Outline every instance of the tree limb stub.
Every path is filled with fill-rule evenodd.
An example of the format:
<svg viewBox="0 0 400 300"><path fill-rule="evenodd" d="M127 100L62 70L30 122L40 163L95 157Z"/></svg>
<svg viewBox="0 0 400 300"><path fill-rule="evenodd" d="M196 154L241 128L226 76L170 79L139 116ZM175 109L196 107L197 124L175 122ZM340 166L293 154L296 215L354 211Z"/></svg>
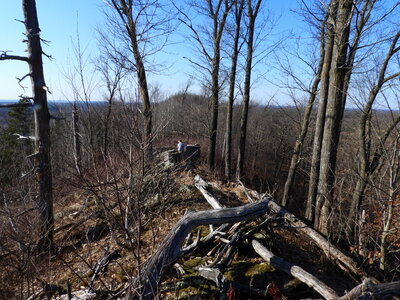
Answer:
<svg viewBox="0 0 400 300"><path fill-rule="evenodd" d="M171 265L181 254L181 246L184 240L191 230L198 226L208 224L216 224L235 223L240 221L249 220L259 217L265 214L267 210L267 205L271 198L266 196L262 200L238 207L196 212L190 212L183 217L169 233L155 253L145 266L141 283L136 281L133 285L130 291L124 299L136 299L140 297L137 292L139 286L142 290L142 299L152 299L157 294L158 284L162 278L165 268Z"/></svg>
<svg viewBox="0 0 400 300"><path fill-rule="evenodd" d="M33 106L32 103L12 103L8 104L0 104L0 108L6 108L23 107L31 107Z"/></svg>
<svg viewBox="0 0 400 300"><path fill-rule="evenodd" d="M0 54L0 61L5 60L17 60L27 62L29 62L29 58L27 57L21 56L9 55L5 52L4 52Z"/></svg>

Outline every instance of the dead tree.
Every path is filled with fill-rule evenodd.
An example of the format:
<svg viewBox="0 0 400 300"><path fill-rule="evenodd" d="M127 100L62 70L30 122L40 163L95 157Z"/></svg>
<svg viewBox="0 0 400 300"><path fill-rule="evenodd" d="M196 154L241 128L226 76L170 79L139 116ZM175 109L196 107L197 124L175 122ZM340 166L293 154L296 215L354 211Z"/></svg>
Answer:
<svg viewBox="0 0 400 300"><path fill-rule="evenodd" d="M29 73L23 78L30 77L32 88L32 97L34 109L35 135L35 153L29 156L35 160L36 167L35 174L38 184L38 191L37 206L39 213L40 222L39 239L37 246L39 251L49 251L53 243L54 220L53 209L52 174L50 151L51 147L50 134L50 115L47 102L47 88L44 78L42 56L43 52L41 46L40 30L38 20L35 0L23 0L22 5L24 16L24 21L28 56L26 57L9 55L5 53L0 54L0 60L17 60L27 62L29 66Z"/></svg>
<svg viewBox="0 0 400 300"><path fill-rule="evenodd" d="M144 267L142 278L142 282L135 281L124 299L153 299L158 293L158 286L167 267L171 265L175 260L181 256L181 247L184 240L192 229L200 225L234 223L245 220L250 220L265 214L267 208L266 204L271 199L267 197L260 201L235 208L230 208L207 211L191 212L185 215L175 226L169 233L155 253Z"/></svg>

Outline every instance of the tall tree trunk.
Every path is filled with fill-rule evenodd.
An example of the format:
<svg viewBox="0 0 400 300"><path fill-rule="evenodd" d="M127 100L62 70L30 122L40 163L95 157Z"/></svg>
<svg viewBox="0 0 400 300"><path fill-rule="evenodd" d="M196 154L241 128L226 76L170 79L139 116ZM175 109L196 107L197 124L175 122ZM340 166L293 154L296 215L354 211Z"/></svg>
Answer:
<svg viewBox="0 0 400 300"><path fill-rule="evenodd" d="M28 53L28 59L32 88L33 92L35 128L35 159L37 167L36 175L39 185L38 207L40 218L40 239L38 245L38 250L43 251L49 251L53 243L54 222L53 209L52 175L50 151L51 146L50 135L50 116L47 101L46 86L43 73L42 52L40 36L40 30L37 15L35 0L23 0L23 11L24 13Z"/></svg>
<svg viewBox="0 0 400 300"><path fill-rule="evenodd" d="M325 234L328 234L328 218L332 197L335 175L337 152L343 114L346 99L344 90L347 71L347 60L350 25L353 9L353 1L349 0L339 0L337 20L335 26L335 36L330 73L328 100L324 128L321 152L320 170L318 184L318 191L315 210L315 217L314 224L315 228Z"/></svg>
<svg viewBox="0 0 400 300"><path fill-rule="evenodd" d="M144 144L143 142L145 156L147 162L152 159L152 142L153 138L152 133L152 113L148 88L146 72L142 56L141 56L138 45L137 40L136 28L132 18L129 18L130 26L131 30L130 34L131 38L131 44L135 59L136 63L136 70L141 100L142 102L142 109L144 120Z"/></svg>
<svg viewBox="0 0 400 300"><path fill-rule="evenodd" d="M325 51L326 30L327 15L321 25L320 44L320 57L316 77L311 88L309 100L305 109L301 123L301 127L299 135L295 143L292 156L287 178L285 183L284 190L281 203L285 207L289 202L291 192L295 177L295 174L299 163L304 141L308 131L310 120L310 118L316 97L318 91L318 87L321 80L321 76L323 68L324 63Z"/></svg>
<svg viewBox="0 0 400 300"><path fill-rule="evenodd" d="M211 126L209 136L209 145L207 155L208 166L212 171L215 166L215 159L217 136L218 123L219 101L219 94L220 90L219 81L219 75L221 55L221 42L226 23L226 21L229 12L232 7L232 3L227 0L219 0L214 8L214 6L211 0L207 0L210 15L213 22L213 56L211 60L212 65L211 76ZM223 4L224 8L221 15L220 10ZM207 56L210 60L210 57L207 52ZM202 42L201 44L203 48Z"/></svg>
<svg viewBox="0 0 400 300"><path fill-rule="evenodd" d="M227 112L226 121L225 144L225 178L230 181L231 177L231 170L232 148L232 129L233 109L235 90L237 63L239 52L239 42L241 25L241 21L243 13L244 4L244 0L235 1L235 22L236 20L235 29L234 41L232 49L233 51L231 58L231 71L229 81L229 90Z"/></svg>
<svg viewBox="0 0 400 300"><path fill-rule="evenodd" d="M343 87L341 92L342 94L342 107L340 111L340 115L338 117L340 124L343 117L347 95L347 92L349 87L356 55L363 32L367 23L370 18L371 12L374 7L376 0L365 0L363 4L361 9L357 11L357 21L355 25L355 32L350 46L349 47L347 57L346 68L347 70L344 79ZM364 182L356 185L356 189L354 195L362 193L366 186ZM366 180L366 174L360 174L363 176L363 180ZM321 206L319 202L316 206L317 207ZM339 139L339 135L337 138L337 144ZM324 205L325 209L329 206L325 206Z"/></svg>
<svg viewBox="0 0 400 300"><path fill-rule="evenodd" d="M334 44L334 25L336 17L336 12L338 4L337 0L332 0L327 11L328 16L325 52L321 74L321 83L319 100L316 120L314 137L313 146L311 166L310 170L309 187L307 200L305 217L310 221L314 221L314 215L317 191L318 183L318 177L320 165L320 160L322 140L324 130L325 117L327 102L329 87L329 71L331 67L333 46Z"/></svg>
<svg viewBox="0 0 400 300"><path fill-rule="evenodd" d="M121 18L129 37L130 46L134 57L135 66L139 89L139 92L142 104L142 112L144 120L144 138L142 144L146 160L147 161L152 160L152 142L153 138L152 133L152 113L149 92L148 88L146 70L144 65L143 56L139 48L137 26L136 20L133 15L133 5L132 1L120 0L121 1L111 0L111 4ZM144 10L149 7L144 4L140 4L143 6L139 8Z"/></svg>
<svg viewBox="0 0 400 300"><path fill-rule="evenodd" d="M248 28L247 53L245 71L243 102L240 131L239 149L236 172L236 177L239 181L243 175L243 169L245 157L246 140L247 132L248 114L250 98L251 73L252 71L252 62L254 50L253 47L254 39L255 23L259 10L262 0L257 0L255 7L252 6L252 1L247 1Z"/></svg>
<svg viewBox="0 0 400 300"><path fill-rule="evenodd" d="M208 149L207 156L208 167L213 170L215 166L215 158L217 135L218 123L219 101L219 76L220 54L220 46L219 41L214 41L214 51L215 55L213 61L212 79L211 96L211 126L209 136L209 145Z"/></svg>

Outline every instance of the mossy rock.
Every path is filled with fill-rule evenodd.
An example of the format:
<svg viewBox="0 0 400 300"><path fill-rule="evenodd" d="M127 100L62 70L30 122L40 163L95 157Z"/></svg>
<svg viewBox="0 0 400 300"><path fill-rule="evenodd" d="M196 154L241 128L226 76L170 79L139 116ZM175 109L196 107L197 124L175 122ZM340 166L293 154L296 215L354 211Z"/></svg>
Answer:
<svg viewBox="0 0 400 300"><path fill-rule="evenodd" d="M256 287L256 286L265 287L271 279L271 273L275 273L275 269L267 263L263 262L259 263L257 262L237 261L239 262L234 262L229 266L224 274L227 280L238 282L244 284L251 284Z"/></svg>
<svg viewBox="0 0 400 300"><path fill-rule="evenodd" d="M182 261L182 266L186 273L184 277L194 276L197 275L197 271L196 268L206 263L206 259L202 257L195 257L193 256L191 257L183 262Z"/></svg>

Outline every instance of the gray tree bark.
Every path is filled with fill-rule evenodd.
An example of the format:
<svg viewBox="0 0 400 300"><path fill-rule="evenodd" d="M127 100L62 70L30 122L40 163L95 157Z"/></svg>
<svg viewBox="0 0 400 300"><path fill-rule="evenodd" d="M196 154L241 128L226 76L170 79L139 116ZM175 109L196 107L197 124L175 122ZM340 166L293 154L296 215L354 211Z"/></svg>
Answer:
<svg viewBox="0 0 400 300"><path fill-rule="evenodd" d="M337 153L339 139L344 108L346 99L344 90L347 71L348 46L349 40L350 24L353 12L353 1L349 0L339 0L337 19L335 25L335 35L331 66L329 76L329 87L327 107L325 118L324 129L321 152L320 167L318 183L318 192L316 200L315 211L314 227L324 234L328 234L328 220L334 183Z"/></svg>
<svg viewBox="0 0 400 300"><path fill-rule="evenodd" d="M120 0L121 1L114 0L110 0L110 5L115 9L124 25L129 37L130 44L135 63L135 69L138 81L139 91L142 104L142 112L144 119L144 136L143 145L146 161L152 160L152 142L153 138L152 133L152 113L147 78L145 64L144 66L143 54L139 48L139 43L136 19L134 15L134 9L132 1ZM144 10L148 9L150 4L141 4L140 10Z"/></svg>
<svg viewBox="0 0 400 300"><path fill-rule="evenodd" d="M245 71L244 89L243 98L243 104L241 120L240 132L239 149L236 172L236 176L237 180L241 179L243 175L243 169L245 157L246 140L247 132L248 114L250 99L250 87L251 83L252 63L254 51L253 45L254 41L255 25L258 14L262 0L257 0L254 7L251 0L248 0L247 3L248 30L247 49L247 53Z"/></svg>
<svg viewBox="0 0 400 300"><path fill-rule="evenodd" d="M231 63L231 71L229 79L229 90L227 111L226 118L225 146L225 179L230 180L231 176L232 144L232 129L233 109L235 93L235 88L237 68L237 63L240 49L239 45L239 41L241 29L241 22L243 13L244 5L244 0L239 0L234 2L235 12L235 32L232 50Z"/></svg>
<svg viewBox="0 0 400 300"><path fill-rule="evenodd" d="M51 147L50 134L50 116L47 101L47 87L44 79L40 33L35 0L23 0L24 23L25 23L28 53L28 59L33 95L33 99L36 109L34 110L35 128L35 160L37 167L36 176L39 186L38 207L40 218L40 239L38 243L38 249L44 251L49 251L53 243L54 222L53 207L52 172L50 151Z"/></svg>
<svg viewBox="0 0 400 300"><path fill-rule="evenodd" d="M336 17L336 13L338 2L337 0L332 0L329 5L327 13L328 17L326 34L325 49L321 74L321 84L315 129L311 165L310 170L309 187L306 208L305 217L313 222L314 218L314 215L317 191L318 183L318 177L320 165L320 157L325 117L329 87L329 71L331 66L334 41L334 25Z"/></svg>

